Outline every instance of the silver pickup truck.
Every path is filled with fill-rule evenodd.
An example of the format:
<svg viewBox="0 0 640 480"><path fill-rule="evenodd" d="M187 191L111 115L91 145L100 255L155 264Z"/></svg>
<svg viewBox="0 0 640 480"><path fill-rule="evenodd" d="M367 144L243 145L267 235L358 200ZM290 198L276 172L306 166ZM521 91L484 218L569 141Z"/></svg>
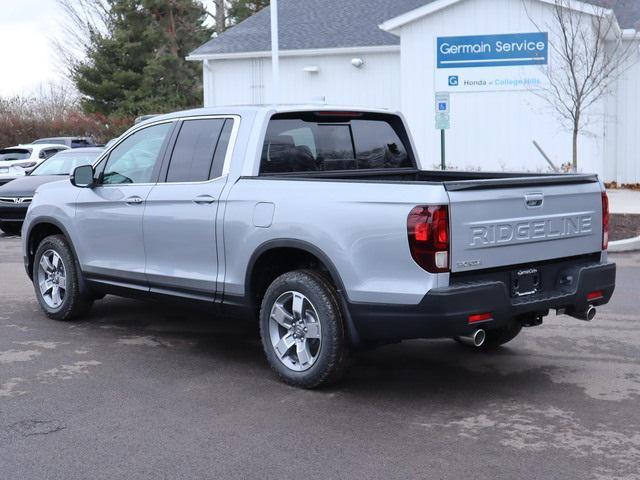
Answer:
<svg viewBox="0 0 640 480"><path fill-rule="evenodd" d="M265 353L270 365L288 383L308 388L334 381L344 369L350 349L413 338L452 338L484 351L512 340L524 326L538 326L551 309L585 320L592 320L596 306L609 302L615 286L615 265L607 262L608 208L604 188L595 175L536 175L427 171L420 165L401 115L384 111L310 106L204 108L156 117L136 125L118 139L92 166L79 166L69 180L40 186L27 213L23 229L24 261L39 302L47 316L61 321L83 317L93 302L106 294L171 299L209 308L218 314L258 319Z"/></svg>

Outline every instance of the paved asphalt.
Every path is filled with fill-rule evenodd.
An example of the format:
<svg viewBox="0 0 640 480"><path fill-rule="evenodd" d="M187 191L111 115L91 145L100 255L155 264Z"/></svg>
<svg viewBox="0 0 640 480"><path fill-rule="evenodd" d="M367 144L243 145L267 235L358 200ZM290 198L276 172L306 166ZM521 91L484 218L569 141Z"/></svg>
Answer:
<svg viewBox="0 0 640 480"><path fill-rule="evenodd" d="M358 354L342 384L324 391L296 390L277 381L264 360L258 338L245 327L165 306L109 297L95 304L90 319L73 325L49 320L41 313L22 266L19 240L0 237L0 479L23 479L302 479L640 479L640 316L639 311L640 255L615 256L619 264L618 289L613 301L590 324L567 318L549 318L543 327L529 329L500 352L486 355L468 351L451 341L412 341Z"/></svg>

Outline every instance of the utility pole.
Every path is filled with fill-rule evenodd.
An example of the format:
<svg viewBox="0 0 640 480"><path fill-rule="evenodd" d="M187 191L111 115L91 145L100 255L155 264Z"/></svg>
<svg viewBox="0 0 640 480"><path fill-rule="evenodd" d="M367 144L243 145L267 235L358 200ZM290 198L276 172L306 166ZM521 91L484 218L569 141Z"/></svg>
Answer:
<svg viewBox="0 0 640 480"><path fill-rule="evenodd" d="M278 0L271 0L270 5L271 33L271 48L272 70L272 102L274 105L279 103L280 100L279 95L279 47L278 24Z"/></svg>

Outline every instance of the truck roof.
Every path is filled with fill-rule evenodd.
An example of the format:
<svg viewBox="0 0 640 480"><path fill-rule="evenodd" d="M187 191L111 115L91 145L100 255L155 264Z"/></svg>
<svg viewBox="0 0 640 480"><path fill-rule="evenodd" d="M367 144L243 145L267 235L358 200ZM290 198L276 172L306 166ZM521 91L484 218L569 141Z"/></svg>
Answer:
<svg viewBox="0 0 640 480"><path fill-rule="evenodd" d="M137 126L168 119L189 116L220 115L239 115L251 113L254 114L297 112L302 111L350 111L374 113L397 113L386 109L356 106L334 105L330 105L314 103L307 104L289 104L267 105L235 105L200 108L181 111L155 116L152 118L140 122Z"/></svg>

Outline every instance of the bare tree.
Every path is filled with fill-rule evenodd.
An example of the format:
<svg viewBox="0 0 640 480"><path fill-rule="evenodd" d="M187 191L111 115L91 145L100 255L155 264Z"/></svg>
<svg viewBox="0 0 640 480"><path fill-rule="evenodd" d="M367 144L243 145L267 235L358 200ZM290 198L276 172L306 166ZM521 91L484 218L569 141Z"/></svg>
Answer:
<svg viewBox="0 0 640 480"><path fill-rule="evenodd" d="M572 130L572 156L571 167L574 172L578 170L578 142L579 136L587 123L586 112L593 104L602 99L609 93L613 83L632 63L638 52L634 42L625 42L612 10L581 2L582 9L576 10L573 0L554 0L552 20L541 26L527 11L529 18L539 31L549 31L550 57L550 64L542 68L548 80L547 85L532 92L544 99L557 115L561 122ZM526 10L527 0L522 0Z"/></svg>
<svg viewBox="0 0 640 480"><path fill-rule="evenodd" d="M56 0L60 8L60 22L62 27L59 36L51 39L55 47L58 56L64 69L63 73L69 74L78 60L84 56L91 44L91 39L93 35L106 31L107 23L109 16L109 7L106 0Z"/></svg>

